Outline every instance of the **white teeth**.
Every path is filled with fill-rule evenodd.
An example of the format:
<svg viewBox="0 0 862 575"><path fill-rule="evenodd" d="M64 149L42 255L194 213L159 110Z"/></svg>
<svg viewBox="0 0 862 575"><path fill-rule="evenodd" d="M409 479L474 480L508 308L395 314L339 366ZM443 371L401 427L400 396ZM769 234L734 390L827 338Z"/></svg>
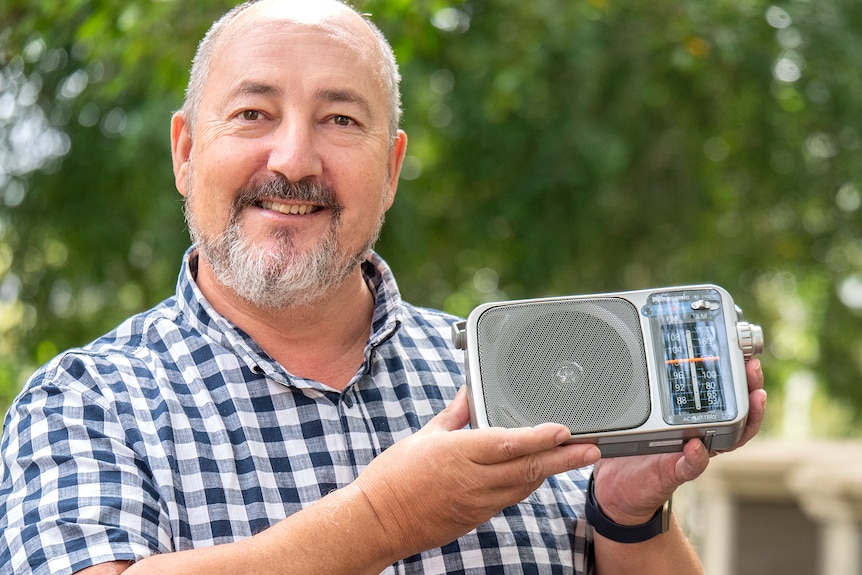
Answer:
<svg viewBox="0 0 862 575"><path fill-rule="evenodd" d="M277 211L284 214L297 215L305 215L317 211L320 207L313 205L281 204L271 201L264 201L259 204L263 208L269 210Z"/></svg>

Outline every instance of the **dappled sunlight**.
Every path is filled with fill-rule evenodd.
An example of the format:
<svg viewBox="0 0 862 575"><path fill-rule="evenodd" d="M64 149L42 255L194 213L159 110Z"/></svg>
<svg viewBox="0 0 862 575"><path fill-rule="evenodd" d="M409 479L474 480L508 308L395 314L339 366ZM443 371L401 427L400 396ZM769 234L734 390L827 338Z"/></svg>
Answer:
<svg viewBox="0 0 862 575"><path fill-rule="evenodd" d="M392 40L403 78L404 123L410 139L398 193L378 247L397 273L406 300L463 314L485 301L645 288L651 286L703 282L722 284L736 296L750 320L763 325L768 349L763 358L770 395L777 398L769 430L780 434L783 402L799 406L799 373L814 381L810 433L820 434L830 405L862 406L862 226L862 139L858 58L862 45L855 0L826 0L816 3L622 3L611 0L557 2L438 3L368 0L360 4ZM15 372L5 394L47 350L83 343L174 290L177 261L188 241L170 165L169 118L180 105L196 38L230 1L185 6L181 2L52 3L40 5L37 19L20 10L0 27L0 362ZM838 426L829 433L853 433L851 428Z"/></svg>

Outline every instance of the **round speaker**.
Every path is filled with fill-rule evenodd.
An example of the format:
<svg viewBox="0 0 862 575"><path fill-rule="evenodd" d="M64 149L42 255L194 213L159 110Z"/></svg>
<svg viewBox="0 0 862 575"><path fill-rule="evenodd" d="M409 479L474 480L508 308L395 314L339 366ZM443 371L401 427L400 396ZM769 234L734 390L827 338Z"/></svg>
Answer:
<svg viewBox="0 0 862 575"><path fill-rule="evenodd" d="M637 309L627 300L610 297L590 299L562 299L512 304L489 308L477 319L477 346L482 389L489 423L493 426L511 427L530 426L549 421L566 425L573 434L630 429L642 425L650 414L650 394L643 338Z"/></svg>

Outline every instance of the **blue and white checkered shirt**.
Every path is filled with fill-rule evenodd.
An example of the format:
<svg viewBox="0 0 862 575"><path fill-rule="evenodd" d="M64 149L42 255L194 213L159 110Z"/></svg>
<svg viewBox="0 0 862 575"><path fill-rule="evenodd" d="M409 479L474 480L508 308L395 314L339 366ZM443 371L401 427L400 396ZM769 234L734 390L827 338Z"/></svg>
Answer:
<svg viewBox="0 0 862 575"><path fill-rule="evenodd" d="M104 561L140 559L155 554L205 547L247 538L354 480L372 459L395 442L417 431L449 402L464 382L461 356L450 343L451 316L403 303L390 270L375 253L364 266L368 284L376 294L376 308L363 366L343 392L292 375L265 354L254 341L211 308L195 285L196 255L191 249L184 260L176 295L85 347L64 353L35 373L8 413L0 449L0 573L70 573ZM506 509L474 531L445 546L405 559L385 573L590 573L591 542L583 518L583 492L587 476L577 471L550 478L523 503Z"/></svg>

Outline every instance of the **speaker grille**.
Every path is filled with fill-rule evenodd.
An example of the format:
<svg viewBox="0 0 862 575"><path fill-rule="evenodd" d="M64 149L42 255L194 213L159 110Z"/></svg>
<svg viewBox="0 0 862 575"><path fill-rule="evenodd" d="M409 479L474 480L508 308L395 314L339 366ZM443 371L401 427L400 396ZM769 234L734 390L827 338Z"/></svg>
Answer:
<svg viewBox="0 0 862 575"><path fill-rule="evenodd" d="M564 424L575 434L634 428L644 424L650 412L650 396L644 345L637 309L627 300L612 297L584 300L553 300L502 305L487 309L477 321L478 366L488 419L492 426L512 427L529 426L548 421Z"/></svg>

